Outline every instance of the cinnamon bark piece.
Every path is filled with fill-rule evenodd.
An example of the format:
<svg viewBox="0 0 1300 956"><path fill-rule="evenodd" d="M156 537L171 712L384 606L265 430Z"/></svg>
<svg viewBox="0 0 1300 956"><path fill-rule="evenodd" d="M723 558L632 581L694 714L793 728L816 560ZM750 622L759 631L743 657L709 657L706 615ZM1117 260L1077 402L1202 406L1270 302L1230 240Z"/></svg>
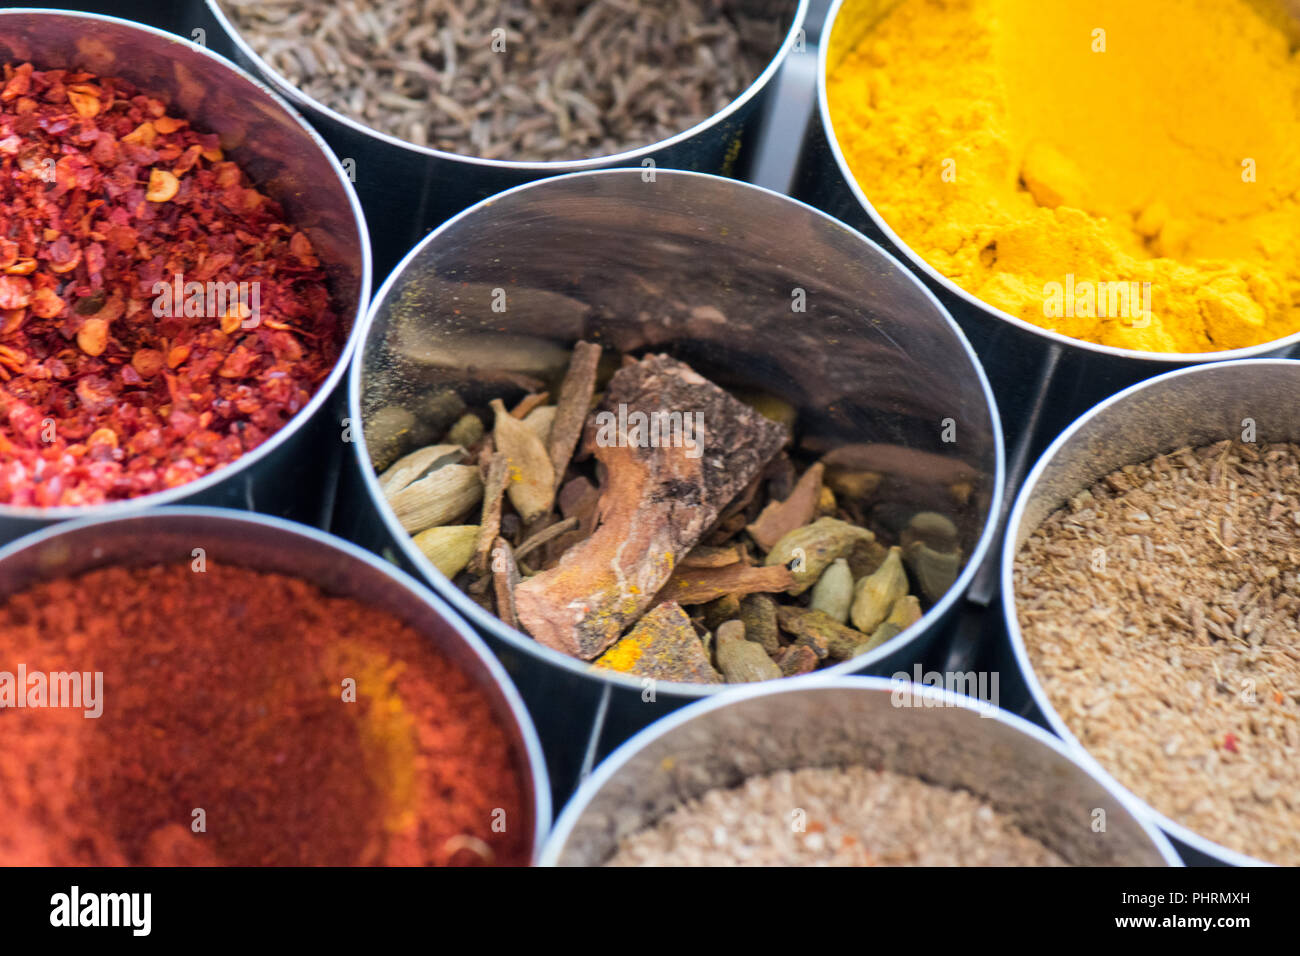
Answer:
<svg viewBox="0 0 1300 956"><path fill-rule="evenodd" d="M798 481L789 497L780 502L771 502L763 510L756 521L747 526L747 530L756 543L765 551L770 551L785 534L811 522L814 518L821 490L824 465L817 463L807 469Z"/></svg>
<svg viewBox="0 0 1300 956"><path fill-rule="evenodd" d="M673 574L659 595L660 600L670 600L687 605L702 604L727 594L738 596L761 592L766 593L782 592L795 585L795 576L784 566L755 567L734 564L725 567L709 568L679 567Z"/></svg>
<svg viewBox="0 0 1300 956"><path fill-rule="evenodd" d="M509 480L509 461L506 455L496 452L487 460L479 536L468 568L474 575L481 575L487 571L489 552L500 531L502 512L502 502Z"/></svg>
<svg viewBox="0 0 1300 956"><path fill-rule="evenodd" d="M503 537L496 537L492 546L492 579L498 617L509 626L516 627L517 623L514 601L514 592L521 580L517 564L508 542Z"/></svg>
<svg viewBox="0 0 1300 956"><path fill-rule="evenodd" d="M589 422L590 442L607 475L598 505L599 525L590 537L566 552L557 565L522 582L515 595L520 622L539 643L584 659L595 658L648 609L679 563L727 505L783 446L787 433L675 359L660 355L647 357L614 373L599 414Z"/></svg>
<svg viewBox="0 0 1300 956"><path fill-rule="evenodd" d="M557 490L564 480L567 469L587 418L595 391L598 367L602 352L600 346L580 340L575 344L569 366L560 388L555 420L551 428L548 444L548 452L552 462Z"/></svg>

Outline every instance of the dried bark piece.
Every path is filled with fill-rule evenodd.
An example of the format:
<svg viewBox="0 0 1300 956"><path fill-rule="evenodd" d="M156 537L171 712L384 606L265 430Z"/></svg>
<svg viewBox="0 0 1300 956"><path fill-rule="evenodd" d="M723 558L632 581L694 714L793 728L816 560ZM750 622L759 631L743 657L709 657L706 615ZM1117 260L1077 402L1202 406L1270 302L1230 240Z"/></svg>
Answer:
<svg viewBox="0 0 1300 956"><path fill-rule="evenodd" d="M561 387L554 420L547 445L557 487L563 480L584 427L596 388L597 372L602 352L601 346L582 341L576 343Z"/></svg>
<svg viewBox="0 0 1300 956"><path fill-rule="evenodd" d="M476 575L483 575L488 569L488 557L494 541L500 533L503 500L509 478L509 461L506 455L496 452L488 460L484 482L484 494L479 533L474 552L469 564L469 570Z"/></svg>
<svg viewBox="0 0 1300 956"><path fill-rule="evenodd" d="M526 419L532 411L546 404L551 394L546 391L529 393L523 397L510 412L511 416L520 420Z"/></svg>
<svg viewBox="0 0 1300 956"><path fill-rule="evenodd" d="M806 645L799 644L781 648L774 658L783 676L789 677L812 672L817 669L819 660L814 650Z"/></svg>
<svg viewBox="0 0 1300 956"><path fill-rule="evenodd" d="M519 560L537 548L544 545L550 541L578 528L580 521L576 518L567 518L549 525L533 533L519 545L515 553Z"/></svg>
<svg viewBox="0 0 1300 956"><path fill-rule="evenodd" d="M759 592L782 592L794 586L795 577L785 566L754 567L737 564L717 568L678 568L658 596L662 600L669 600L688 605L705 603L726 594L739 596Z"/></svg>
<svg viewBox="0 0 1300 956"><path fill-rule="evenodd" d="M727 683L746 683L780 678L782 674L780 667L773 661L759 644L746 639L744 624L739 621L726 621L715 632L715 657Z"/></svg>
<svg viewBox="0 0 1300 956"><path fill-rule="evenodd" d="M824 466L818 463L808 468L799 479L790 497L781 502L769 502L755 521L747 526L747 530L756 543L765 551L769 551L788 533L813 521L820 496Z"/></svg>
<svg viewBox="0 0 1300 956"><path fill-rule="evenodd" d="M741 608L740 619L745 625L747 639L760 644L769 655L774 655L781 649L777 616L777 603L770 595L758 593L745 596L740 603Z"/></svg>
<svg viewBox="0 0 1300 956"><path fill-rule="evenodd" d="M644 615L628 635L617 642L593 662L594 666L661 680L701 683L722 683L722 678L712 666L706 654L702 643L684 610L677 603L665 602Z"/></svg>
<svg viewBox="0 0 1300 956"><path fill-rule="evenodd" d="M518 622L513 594L521 581L517 564L508 541L498 535L492 543L492 580L498 618L511 627L518 627Z"/></svg>
<svg viewBox="0 0 1300 956"><path fill-rule="evenodd" d="M650 356L613 374L603 403L622 424L593 431L595 454L607 474L599 505L599 525L591 536L565 554L556 566L523 582L515 595L521 620L542 644L588 660L601 653L651 605L681 559L696 544L726 504L757 475L784 443L786 433L680 362L667 356ZM694 414L701 424L694 447L668 442L651 447L643 430L626 427L633 413L662 413Z"/></svg>
<svg viewBox="0 0 1300 956"><path fill-rule="evenodd" d="M778 606L777 613L781 629L795 636L796 642L811 647L819 658L847 659L853 656L856 649L870 639L867 634L841 624L822 612L793 606Z"/></svg>
<svg viewBox="0 0 1300 956"><path fill-rule="evenodd" d="M490 404L495 414L494 438L498 452L508 456L510 467L507 495L525 523L532 524L551 511L555 493L554 474L550 459L541 441L529 427L508 413L500 399L494 399Z"/></svg>
<svg viewBox="0 0 1300 956"><path fill-rule="evenodd" d="M721 546L697 545L681 561L680 568L721 568L741 562L741 551L735 545Z"/></svg>

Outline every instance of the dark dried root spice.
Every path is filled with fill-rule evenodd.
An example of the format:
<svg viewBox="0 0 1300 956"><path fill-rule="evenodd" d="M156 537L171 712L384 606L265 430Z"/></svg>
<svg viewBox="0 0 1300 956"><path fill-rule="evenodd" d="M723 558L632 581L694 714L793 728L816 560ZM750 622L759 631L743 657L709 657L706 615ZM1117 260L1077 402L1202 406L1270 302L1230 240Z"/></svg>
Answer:
<svg viewBox="0 0 1300 956"><path fill-rule="evenodd" d="M384 612L348 599L327 596L300 579L211 564L200 574L183 563L135 569L110 568L44 584L10 598L0 610L0 671L103 671L102 717L88 720L80 709L0 709L0 865L312 864L526 864L529 830L510 744L482 693L422 636ZM344 702L343 680L355 680L356 701ZM196 808L204 811L206 832L193 830Z"/></svg>
<svg viewBox="0 0 1300 956"><path fill-rule="evenodd" d="M191 482L260 445L306 405L341 353L341 329L326 287L326 276L307 236L286 223L281 206L255 188L238 165L225 159L216 135L200 132L125 81L66 70L35 71L31 64L5 64L0 82L0 504L37 507L94 504L147 494ZM258 304L257 320L237 306L221 310L218 288L238 290L240 282ZM182 276L182 298L167 316L161 283L173 285ZM200 303L183 283L197 283L204 291Z"/></svg>

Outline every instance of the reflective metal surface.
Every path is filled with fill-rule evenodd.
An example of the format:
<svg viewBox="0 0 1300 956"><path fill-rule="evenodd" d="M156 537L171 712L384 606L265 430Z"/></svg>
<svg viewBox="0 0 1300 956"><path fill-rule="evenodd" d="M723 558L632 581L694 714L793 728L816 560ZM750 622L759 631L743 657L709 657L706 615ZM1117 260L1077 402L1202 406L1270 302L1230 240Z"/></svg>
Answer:
<svg viewBox="0 0 1300 956"><path fill-rule="evenodd" d="M621 840L650 825L684 801L718 787L734 787L750 776L808 767L861 765L921 777L932 784L971 791L1011 818L1019 828L1074 865L1179 865L1178 857L1161 833L1135 813L1133 803L1116 787L1074 760L1063 746L1037 727L1004 712L980 708L967 699L926 688L917 691L911 707L897 706L892 682L877 678L843 678L815 683L758 685L685 708L630 739L587 780L562 813L541 857L542 865L595 866L609 858ZM1104 811L1105 831L1094 830L1098 810Z"/></svg>
<svg viewBox="0 0 1300 956"><path fill-rule="evenodd" d="M943 466L930 475L888 474L886 480L912 489L918 503L945 488L953 470L973 475L972 503L960 520L967 563L954 588L918 623L868 655L836 666L836 672L867 668L886 675L919 659L960 597L991 540L990 505L1002 496L1002 455L997 420L985 379L963 337L942 308L903 268L860 235L807 206L743 183L706 175L659 170L651 183L638 171L600 171L567 176L519 187L468 210L428 237L384 284L366 321L365 341L351 377L349 415L363 426L337 529L353 539L402 558L495 642L531 704L530 680L545 681L538 706L553 712L559 700L571 701L560 740L573 737L572 719L587 729L602 686L610 686L638 727L661 713L664 702L716 692L717 685L657 684L658 709L642 697L642 680L602 670L539 645L479 607L434 568L411 542L380 495L364 439L373 414L391 404L417 411L439 389L455 389L471 406L510 389L498 383L505 372L550 378L563 373L570 345L581 337L617 350L667 351L723 385L756 388L783 399L799 410L800 430L832 447L851 442L886 442L933 454ZM506 312L493 311L497 288L505 291ZM432 443L442 433L430 426L423 435ZM491 368L498 384L484 385ZM791 310L802 297L807 311Z"/></svg>
<svg viewBox="0 0 1300 956"><path fill-rule="evenodd" d="M516 769L522 785L526 827L536 856L551 823L550 789L540 744L528 713L504 670L473 631L442 601L413 580L372 555L344 541L311 528L278 519L211 508L176 507L114 519L95 519L71 522L33 534L0 549L0 599L47 580L80 574L98 567L147 565L168 561L191 561L194 548L202 548L211 561L298 577L332 595L348 597L393 614L428 639L482 690L513 748Z"/></svg>
<svg viewBox="0 0 1300 956"><path fill-rule="evenodd" d="M561 162L524 162L482 159L415 145L373 129L343 115L300 91L256 53L223 10L219 0L206 0L211 14L222 30L208 41L263 79L303 111L341 159L353 161L356 187L372 219L376 270L385 274L433 227L463 209L498 192L534 179L586 169L643 166L648 159L654 166L732 175L741 172L749 161L765 91L792 47L800 41L809 0L729 0L751 15L769 17L787 29L783 40L766 69L722 111L667 140L611 155Z"/></svg>
<svg viewBox="0 0 1300 956"><path fill-rule="evenodd" d="M302 411L266 442L237 461L193 483L141 498L101 506L41 509L0 506L0 542L51 523L73 517L118 515L149 506L181 501L262 510L320 525L326 524L332 507L335 474L343 452L342 397L336 392L358 338L357 319L369 302L371 277L366 223L355 194L320 138L275 95L227 61L177 36L127 21L76 12L12 9L0 11L0 61L30 61L45 69L76 65L103 75L121 76L170 104L198 128L218 133L227 156L244 167L258 186L284 205L289 220L305 230L330 275L332 298L349 334L334 370Z"/></svg>
<svg viewBox="0 0 1300 956"><path fill-rule="evenodd" d="M1257 359L1212 364L1174 371L1129 388L1090 410L1059 436L1034 467L1018 496L1008 524L1002 551L1001 583L1004 612L1015 666L1024 676L1031 696L1050 728L1068 743L1092 769L1115 786L1120 787L1087 753L1052 705L1035 674L1019 627L1014 588L1014 562L1021 547L1049 515L1078 493L1115 470L1188 445L1198 447L1241 435L1243 418L1254 419L1261 442L1300 441L1300 361ZM1148 807L1147 811L1190 853L1190 859L1241 865L1260 861L1213 843Z"/></svg>

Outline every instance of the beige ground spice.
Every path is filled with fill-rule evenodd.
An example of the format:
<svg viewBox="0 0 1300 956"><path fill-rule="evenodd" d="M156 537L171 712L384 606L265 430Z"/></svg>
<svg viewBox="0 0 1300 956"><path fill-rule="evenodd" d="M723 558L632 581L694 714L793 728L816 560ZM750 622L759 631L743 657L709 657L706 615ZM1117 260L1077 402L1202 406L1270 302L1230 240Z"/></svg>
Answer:
<svg viewBox="0 0 1300 956"><path fill-rule="evenodd" d="M853 767L806 769L750 778L737 788L713 790L673 811L652 827L628 838L606 866L787 866L796 865L885 866L893 865L950 866L1067 865L1054 853L1020 831L1010 820L969 792L951 790L896 773ZM796 828L796 812L802 811L803 830Z"/></svg>
<svg viewBox="0 0 1300 956"><path fill-rule="evenodd" d="M1300 865L1300 500L1300 447L1223 442L1206 448L1179 450L1110 475L1047 519L1021 550L1015 571L1018 618L1030 659L1049 699L1078 739L1117 779L1170 818L1225 846L1272 862Z"/></svg>

